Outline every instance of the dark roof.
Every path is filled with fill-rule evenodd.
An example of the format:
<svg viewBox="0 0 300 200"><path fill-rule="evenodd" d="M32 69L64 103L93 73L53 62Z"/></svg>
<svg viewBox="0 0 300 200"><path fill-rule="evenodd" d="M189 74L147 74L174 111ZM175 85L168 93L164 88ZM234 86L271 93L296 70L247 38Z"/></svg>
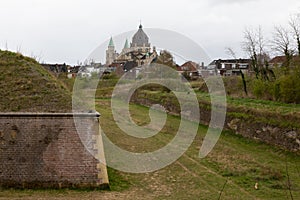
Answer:
<svg viewBox="0 0 300 200"><path fill-rule="evenodd" d="M251 59L245 59L239 58L241 59L220 59L212 61L209 65L216 65L218 63L250 63L251 61Z"/></svg>
<svg viewBox="0 0 300 200"><path fill-rule="evenodd" d="M273 58L268 62L272 65L277 64L279 64L280 65L284 63L285 61L286 63L286 56L277 56ZM299 64L300 62L300 57L298 56L293 56L291 60L291 63L294 64Z"/></svg>
<svg viewBox="0 0 300 200"><path fill-rule="evenodd" d="M121 63L114 62L110 65L108 66L111 67L115 67L116 68L121 66L123 64Z"/></svg>
<svg viewBox="0 0 300 200"><path fill-rule="evenodd" d="M139 47L143 47L143 45L148 46L146 47L150 46L149 41L149 39L145 32L143 31L142 26L141 24L139 27L139 30L135 34L132 39L132 43L131 46L135 47L135 46Z"/></svg>
<svg viewBox="0 0 300 200"><path fill-rule="evenodd" d="M286 57L284 56L277 56L273 58L269 61L269 63L274 64L282 63L286 61Z"/></svg>
<svg viewBox="0 0 300 200"><path fill-rule="evenodd" d="M134 68L138 66L138 64L137 63L133 61L128 61L130 62L126 62L123 68L125 72L126 71L129 71Z"/></svg>
<svg viewBox="0 0 300 200"><path fill-rule="evenodd" d="M197 63L190 61L189 61L185 63L181 66L177 67L177 70L180 71L197 71Z"/></svg>

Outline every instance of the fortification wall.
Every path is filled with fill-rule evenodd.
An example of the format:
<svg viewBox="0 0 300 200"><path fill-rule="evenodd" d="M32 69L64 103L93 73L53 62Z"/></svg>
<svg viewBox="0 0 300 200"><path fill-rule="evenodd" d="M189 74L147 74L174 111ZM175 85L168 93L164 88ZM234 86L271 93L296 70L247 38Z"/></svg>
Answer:
<svg viewBox="0 0 300 200"><path fill-rule="evenodd" d="M74 124L74 118L79 118L84 126L79 127L84 131L88 130L93 133L94 144L97 144L96 139L102 139L99 130L99 117L94 114L67 114L44 113L39 114L33 113L0 113L0 187L29 188L57 188L72 187L81 188L108 187L108 179L106 166L102 164L87 151L81 141ZM95 146L94 153L104 156L103 147Z"/></svg>

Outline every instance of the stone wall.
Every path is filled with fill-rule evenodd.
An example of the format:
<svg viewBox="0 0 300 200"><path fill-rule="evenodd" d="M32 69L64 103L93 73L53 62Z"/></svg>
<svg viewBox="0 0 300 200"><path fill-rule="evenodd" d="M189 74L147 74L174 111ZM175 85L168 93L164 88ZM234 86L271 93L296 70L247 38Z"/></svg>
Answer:
<svg viewBox="0 0 300 200"><path fill-rule="evenodd" d="M242 110L241 108L228 108L225 123L223 129L232 131L239 135L242 135L243 137L266 143L271 145L276 146L289 151L294 152L300 153L300 129L292 125L287 125L281 122L290 120L295 122L300 120L295 116L284 116L276 115L265 112L258 112L250 109L246 110ZM210 121L210 109L204 108L200 105L201 115L201 123L208 125Z"/></svg>
<svg viewBox="0 0 300 200"><path fill-rule="evenodd" d="M102 164L88 152L82 143L74 124L74 118L78 118L85 123L85 127L80 128L92 131L95 136L92 138L102 139L99 130L99 116L92 114L63 114L47 113L43 114L29 113L0 113L0 187L29 188L62 188L66 187L89 188L108 187L108 179L106 166ZM95 145L95 152L102 156L104 155L103 148ZM98 141L92 141L96 144Z"/></svg>

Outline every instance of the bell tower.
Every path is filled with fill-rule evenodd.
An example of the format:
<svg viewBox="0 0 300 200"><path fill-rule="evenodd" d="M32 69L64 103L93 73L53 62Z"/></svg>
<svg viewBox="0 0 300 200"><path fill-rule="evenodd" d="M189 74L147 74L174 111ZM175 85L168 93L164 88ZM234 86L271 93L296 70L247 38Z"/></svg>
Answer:
<svg viewBox="0 0 300 200"><path fill-rule="evenodd" d="M111 37L109 42L108 49L106 51L106 65L108 66L113 63L114 60L116 59L117 55L114 44L112 37Z"/></svg>

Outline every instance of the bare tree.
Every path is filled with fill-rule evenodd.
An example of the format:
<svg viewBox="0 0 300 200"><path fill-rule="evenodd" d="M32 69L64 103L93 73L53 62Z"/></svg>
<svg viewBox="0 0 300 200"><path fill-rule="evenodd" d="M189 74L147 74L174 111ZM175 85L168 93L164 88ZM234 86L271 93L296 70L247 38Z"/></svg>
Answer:
<svg viewBox="0 0 300 200"><path fill-rule="evenodd" d="M227 54L232 57L232 58L237 59L235 51L230 47L226 47L225 50L226 54Z"/></svg>
<svg viewBox="0 0 300 200"><path fill-rule="evenodd" d="M264 79L268 79L268 74L270 71L272 75L273 74L268 68L268 59L269 57L265 49L266 45L266 42L263 36L262 28L259 26L256 30L251 28L246 28L244 32L244 42L242 43L242 47L244 51L248 54L251 60L251 64L253 69L256 74L256 77L262 76Z"/></svg>
<svg viewBox="0 0 300 200"><path fill-rule="evenodd" d="M244 41L242 47L245 52L248 53L248 54L252 61L253 62L252 65L255 72L257 69L257 41L255 31L254 33L253 29L246 28L244 31Z"/></svg>
<svg viewBox="0 0 300 200"><path fill-rule="evenodd" d="M289 24L292 29L295 39L296 39L298 55L300 56L300 13L295 15L292 15L290 18Z"/></svg>
<svg viewBox="0 0 300 200"><path fill-rule="evenodd" d="M258 66L257 51L257 36L254 30L249 28L246 28L244 32L244 37L243 48L246 53L248 53L249 57L251 58L253 70L255 71L257 77L258 75L259 70Z"/></svg>
<svg viewBox="0 0 300 200"><path fill-rule="evenodd" d="M227 54L236 60L237 63L237 59L235 51L231 48L230 47L226 47L225 49ZM247 86L247 85L246 81L245 76L241 69L240 68L240 73L242 78L244 90L245 94L248 95Z"/></svg>
<svg viewBox="0 0 300 200"><path fill-rule="evenodd" d="M291 42L291 37L288 30L284 28L281 26L275 26L275 30L273 34L273 38L272 42L273 50L281 54L284 54L286 58L286 60L284 64L284 66L288 68L290 64L290 62L293 56L294 52Z"/></svg>

